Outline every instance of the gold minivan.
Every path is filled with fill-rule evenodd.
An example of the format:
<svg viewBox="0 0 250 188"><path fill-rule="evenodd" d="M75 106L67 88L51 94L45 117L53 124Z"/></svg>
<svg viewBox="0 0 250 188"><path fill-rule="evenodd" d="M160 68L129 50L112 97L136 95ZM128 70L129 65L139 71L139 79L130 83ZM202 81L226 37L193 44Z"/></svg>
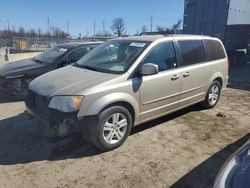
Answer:
<svg viewBox="0 0 250 188"><path fill-rule="evenodd" d="M132 127L200 102L205 108L212 108L217 104L222 89L226 87L228 80L228 59L224 46L219 39L206 36L182 35L153 35L151 36L138 36L114 39L106 42L94 49L74 64L48 73L37 78L30 83L29 92L25 101L28 113L54 130L56 135L65 135L80 130L85 138L103 150L110 150L119 147L126 139L130 133Z"/></svg>

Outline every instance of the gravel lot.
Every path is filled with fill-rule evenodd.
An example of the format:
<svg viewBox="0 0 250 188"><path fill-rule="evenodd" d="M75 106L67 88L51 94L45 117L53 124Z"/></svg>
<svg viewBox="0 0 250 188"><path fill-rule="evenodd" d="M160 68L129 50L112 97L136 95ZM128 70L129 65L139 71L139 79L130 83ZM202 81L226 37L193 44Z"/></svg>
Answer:
<svg viewBox="0 0 250 188"><path fill-rule="evenodd" d="M61 139L50 139L42 136L35 121L29 118L26 114L23 102L14 102L4 97L0 97L0 181L2 187L94 187L171 187L176 188L183 187L202 188L211 187L220 168L227 158L250 137L250 64L235 69L231 73L231 86L225 90L217 107L211 110L204 110L197 105L191 107L181 111L134 128L131 135L122 147L110 152L103 153L82 140L78 136ZM225 113L226 117L216 116L220 112Z"/></svg>

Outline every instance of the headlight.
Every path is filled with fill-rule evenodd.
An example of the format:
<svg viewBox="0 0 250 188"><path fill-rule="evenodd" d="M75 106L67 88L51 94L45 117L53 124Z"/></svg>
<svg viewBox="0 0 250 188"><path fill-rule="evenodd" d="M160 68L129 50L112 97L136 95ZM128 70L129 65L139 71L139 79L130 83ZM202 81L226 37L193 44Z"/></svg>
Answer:
<svg viewBox="0 0 250 188"><path fill-rule="evenodd" d="M84 96L56 96L52 98L49 104L49 108L55 109L64 112L73 112L79 110L84 98Z"/></svg>

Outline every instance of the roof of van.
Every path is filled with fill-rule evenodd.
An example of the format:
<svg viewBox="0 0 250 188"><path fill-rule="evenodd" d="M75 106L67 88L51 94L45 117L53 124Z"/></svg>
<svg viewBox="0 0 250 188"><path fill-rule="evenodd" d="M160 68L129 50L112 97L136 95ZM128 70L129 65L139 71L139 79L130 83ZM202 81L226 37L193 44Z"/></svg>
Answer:
<svg viewBox="0 0 250 188"><path fill-rule="evenodd" d="M168 35L150 35L134 36L129 37L117 38L120 40L128 40L145 41L151 41L151 42L155 41L159 39L166 38L185 39L204 39L208 38L212 39L212 37L204 35L193 35L177 34L170 34ZM113 39L113 40L117 40L118 39Z"/></svg>

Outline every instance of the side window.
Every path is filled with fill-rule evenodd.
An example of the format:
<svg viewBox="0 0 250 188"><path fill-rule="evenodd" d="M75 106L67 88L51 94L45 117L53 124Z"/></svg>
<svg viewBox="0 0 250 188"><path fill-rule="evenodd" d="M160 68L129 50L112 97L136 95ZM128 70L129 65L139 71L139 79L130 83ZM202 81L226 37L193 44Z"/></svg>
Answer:
<svg viewBox="0 0 250 188"><path fill-rule="evenodd" d="M182 62L182 66L186 66L199 63L205 62L205 55L203 46L202 41L198 40L193 40L195 41L180 41L178 42L181 50Z"/></svg>
<svg viewBox="0 0 250 188"><path fill-rule="evenodd" d="M83 48L79 48L74 50L68 54L67 59L68 57L68 62L71 63L73 63L77 61L87 53L88 51L87 47L81 47Z"/></svg>
<svg viewBox="0 0 250 188"><path fill-rule="evenodd" d="M172 42L166 42L168 43L164 43L160 44L152 49L144 60L142 64L151 63L157 64L159 67L159 71L162 71L172 69L176 67L177 65L176 56L174 46Z"/></svg>
<svg viewBox="0 0 250 188"><path fill-rule="evenodd" d="M218 41L214 40L205 40L203 41L204 45L204 49L205 47L207 61L211 61L225 58L226 56L224 50L222 46Z"/></svg>

